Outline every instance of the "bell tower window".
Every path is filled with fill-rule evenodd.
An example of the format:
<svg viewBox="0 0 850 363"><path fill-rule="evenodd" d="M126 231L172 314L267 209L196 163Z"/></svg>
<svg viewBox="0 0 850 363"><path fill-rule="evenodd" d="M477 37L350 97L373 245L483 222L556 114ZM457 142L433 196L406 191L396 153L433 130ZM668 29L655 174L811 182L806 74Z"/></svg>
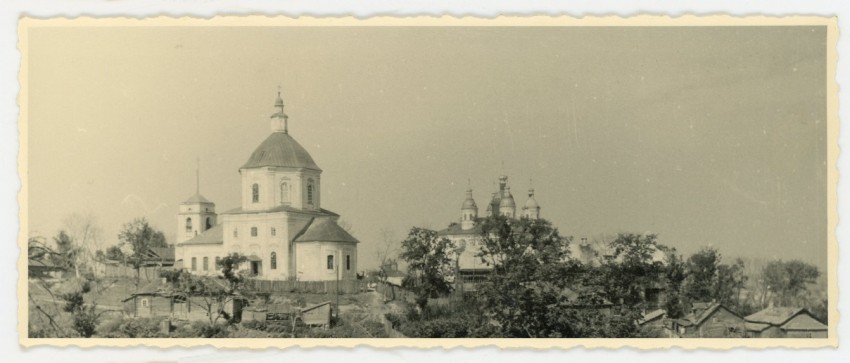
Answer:
<svg viewBox="0 0 850 363"><path fill-rule="evenodd" d="M206 220L205 230L210 229L212 226L211 222L211 218L209 217L207 217Z"/></svg>
<svg viewBox="0 0 850 363"><path fill-rule="evenodd" d="M313 179L308 179L307 184L307 204L312 206L314 203L314 188Z"/></svg>
<svg viewBox="0 0 850 363"><path fill-rule="evenodd" d="M259 185L256 183L255 182L252 186L252 202L254 203L258 203L259 201Z"/></svg>
<svg viewBox="0 0 850 363"><path fill-rule="evenodd" d="M285 181L282 181L280 185L280 203L282 204L286 204L290 203L289 187L289 183Z"/></svg>
<svg viewBox="0 0 850 363"><path fill-rule="evenodd" d="M185 226L186 232L191 232L193 228L192 227L192 220L191 218L187 218L186 220L186 224Z"/></svg>

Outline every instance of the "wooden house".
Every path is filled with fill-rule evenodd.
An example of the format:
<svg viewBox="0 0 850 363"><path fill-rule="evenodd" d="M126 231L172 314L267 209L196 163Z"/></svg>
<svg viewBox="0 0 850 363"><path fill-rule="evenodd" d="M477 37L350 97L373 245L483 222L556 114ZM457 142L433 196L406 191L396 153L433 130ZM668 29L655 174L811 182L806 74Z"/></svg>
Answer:
<svg viewBox="0 0 850 363"><path fill-rule="evenodd" d="M828 338L828 326L815 317L806 308L788 307L775 307L771 306L745 318L745 324L748 337L759 338Z"/></svg>
<svg viewBox="0 0 850 363"><path fill-rule="evenodd" d="M123 311L125 316L136 318L158 317L179 320L209 320L209 312L216 313L221 311L228 317L232 317L238 322L241 318L242 309L247 305L246 299L236 295L229 296L222 300L210 296L192 295L172 291L165 286L158 283L152 283L123 300Z"/></svg>
<svg viewBox="0 0 850 363"><path fill-rule="evenodd" d="M650 337L670 337L669 319L666 319L667 315L665 310L661 309L657 309L657 310L646 312L637 323L643 333Z"/></svg>
<svg viewBox="0 0 850 363"><path fill-rule="evenodd" d="M671 325L670 329L672 329L671 335L686 338L736 338L745 336L745 323L743 318L735 312L719 303L694 303L691 308L691 312L683 318L675 320Z"/></svg>

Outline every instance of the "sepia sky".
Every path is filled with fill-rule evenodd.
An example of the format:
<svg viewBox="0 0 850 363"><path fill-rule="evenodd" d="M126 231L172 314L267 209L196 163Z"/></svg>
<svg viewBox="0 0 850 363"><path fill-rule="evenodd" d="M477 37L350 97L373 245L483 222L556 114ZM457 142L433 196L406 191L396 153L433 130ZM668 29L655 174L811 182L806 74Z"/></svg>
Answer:
<svg viewBox="0 0 850 363"><path fill-rule="evenodd" d="M458 219L468 182L482 214L499 175L505 173L520 208L532 183L544 218L551 219L564 235L598 237L622 232L657 233L660 241L690 255L704 245L716 246L725 257L798 258L826 269L826 28L796 27L709 27L383 28L37 28L29 30L29 234L53 236L70 213L92 213L104 232L105 244L115 244L121 224L144 215L173 239L178 204L195 192L195 159L201 158L201 191L221 212L239 206L239 168L267 135L277 89L281 84L291 135L309 151L322 170L322 206L342 215L360 241L361 269L373 267L381 229L390 229L400 241L412 225L439 229Z"/></svg>

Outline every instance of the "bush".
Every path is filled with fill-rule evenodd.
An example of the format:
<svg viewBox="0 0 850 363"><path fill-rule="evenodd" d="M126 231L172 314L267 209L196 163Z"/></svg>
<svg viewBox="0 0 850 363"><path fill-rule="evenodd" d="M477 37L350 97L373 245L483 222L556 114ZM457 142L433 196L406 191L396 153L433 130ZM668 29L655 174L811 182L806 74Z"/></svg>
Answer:
<svg viewBox="0 0 850 363"><path fill-rule="evenodd" d="M125 337L134 338L143 338L168 337L160 332L160 324L162 320L161 318L138 318L136 319L129 319L123 322L119 328L119 332Z"/></svg>

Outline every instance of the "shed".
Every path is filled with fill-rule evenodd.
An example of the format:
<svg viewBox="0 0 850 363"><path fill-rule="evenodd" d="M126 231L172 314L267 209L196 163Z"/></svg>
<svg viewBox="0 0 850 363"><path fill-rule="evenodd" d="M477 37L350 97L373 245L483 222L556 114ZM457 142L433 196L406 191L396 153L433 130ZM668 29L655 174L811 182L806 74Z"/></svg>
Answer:
<svg viewBox="0 0 850 363"><path fill-rule="evenodd" d="M743 318L735 312L719 303L694 303L690 313L681 319L675 320L671 327L677 336L691 338L724 338L743 337L745 334L745 323Z"/></svg>
<svg viewBox="0 0 850 363"><path fill-rule="evenodd" d="M323 326L330 327L331 315L332 310L330 301L326 301L321 303L305 307L301 309L301 318L305 325L310 326Z"/></svg>

